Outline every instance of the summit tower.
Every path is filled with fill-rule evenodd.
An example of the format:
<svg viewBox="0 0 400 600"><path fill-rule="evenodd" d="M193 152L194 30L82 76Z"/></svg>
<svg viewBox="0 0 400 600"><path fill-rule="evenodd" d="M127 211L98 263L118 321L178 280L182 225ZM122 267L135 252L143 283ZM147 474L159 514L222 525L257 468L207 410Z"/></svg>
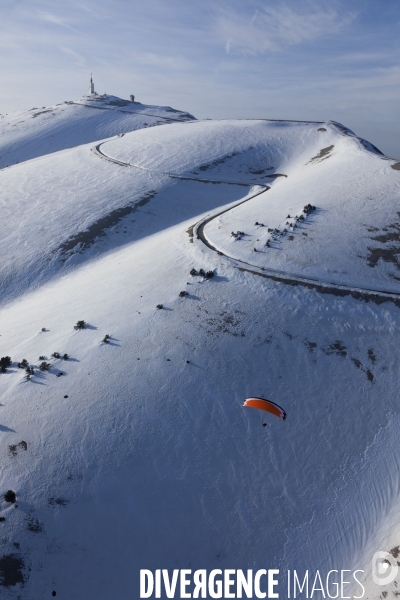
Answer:
<svg viewBox="0 0 400 600"><path fill-rule="evenodd" d="M89 95L92 96L96 94L95 90L94 89L94 85L92 77L92 73L91 75L89 87Z"/></svg>

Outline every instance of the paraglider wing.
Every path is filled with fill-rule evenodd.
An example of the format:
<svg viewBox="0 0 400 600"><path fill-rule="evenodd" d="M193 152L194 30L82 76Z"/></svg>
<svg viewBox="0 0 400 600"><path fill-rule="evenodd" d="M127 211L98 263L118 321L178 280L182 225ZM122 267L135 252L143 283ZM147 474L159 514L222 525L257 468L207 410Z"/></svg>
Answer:
<svg viewBox="0 0 400 600"><path fill-rule="evenodd" d="M268 412L284 420L286 419L286 413L284 409L278 405L273 402L266 399L254 397L255 398L249 398L244 402L243 406L257 408Z"/></svg>

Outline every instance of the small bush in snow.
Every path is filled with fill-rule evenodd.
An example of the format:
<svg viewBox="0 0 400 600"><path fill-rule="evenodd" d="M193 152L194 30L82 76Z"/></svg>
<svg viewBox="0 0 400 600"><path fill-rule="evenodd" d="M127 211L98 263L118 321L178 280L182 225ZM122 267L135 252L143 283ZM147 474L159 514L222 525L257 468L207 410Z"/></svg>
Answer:
<svg viewBox="0 0 400 600"><path fill-rule="evenodd" d="M19 363L18 364L18 368L27 368L29 364L27 360L25 359L24 359Z"/></svg>
<svg viewBox="0 0 400 600"><path fill-rule="evenodd" d="M207 273L206 271L205 277L206 279L210 279L210 278L214 277L214 271L208 271Z"/></svg>
<svg viewBox="0 0 400 600"><path fill-rule="evenodd" d="M39 365L39 369L42 371L47 371L49 370L51 366L50 364L44 361Z"/></svg>
<svg viewBox="0 0 400 600"><path fill-rule="evenodd" d="M11 362L11 357L7 356L0 358L0 371L4 373L6 372L8 366L9 367L11 365L12 361Z"/></svg>
<svg viewBox="0 0 400 600"><path fill-rule="evenodd" d="M69 355L66 353L64 353L63 358L63 360L67 360L69 359Z"/></svg>
<svg viewBox="0 0 400 600"><path fill-rule="evenodd" d="M205 273L204 269L201 268L199 271L199 275L203 277L205 277Z"/></svg>
<svg viewBox="0 0 400 600"><path fill-rule="evenodd" d="M26 374L26 379L29 381L34 374L34 370L33 367L29 367L25 370Z"/></svg>
<svg viewBox="0 0 400 600"><path fill-rule="evenodd" d="M310 203L306 205L305 205L303 209L303 212L307 215L316 210L316 207L311 205Z"/></svg>
<svg viewBox="0 0 400 600"><path fill-rule="evenodd" d="M179 293L179 297L184 297L188 295L188 292L186 291L182 291Z"/></svg>
<svg viewBox="0 0 400 600"><path fill-rule="evenodd" d="M159 304L155 307L158 309L163 309L163 304Z"/></svg>
<svg viewBox="0 0 400 600"><path fill-rule="evenodd" d="M197 270L194 268L192 268L190 272L190 275L194 276L197 275Z"/></svg>
<svg viewBox="0 0 400 600"><path fill-rule="evenodd" d="M9 490L4 494L4 498L5 502L14 504L16 501L16 493L14 492L15 491Z"/></svg>
<svg viewBox="0 0 400 600"><path fill-rule="evenodd" d="M39 356L39 360L41 360L42 361L46 359L46 356L42 355L43 356Z"/></svg>
<svg viewBox="0 0 400 600"><path fill-rule="evenodd" d="M79 320L74 327L75 331L76 330L84 329L86 327L87 323L83 320Z"/></svg>
<svg viewBox="0 0 400 600"><path fill-rule="evenodd" d="M51 356L54 358L59 359L60 357L60 353L58 352L54 352Z"/></svg>
<svg viewBox="0 0 400 600"><path fill-rule="evenodd" d="M107 343L109 343L110 335L108 334L106 334L103 340L102 339L103 343L109 344Z"/></svg>

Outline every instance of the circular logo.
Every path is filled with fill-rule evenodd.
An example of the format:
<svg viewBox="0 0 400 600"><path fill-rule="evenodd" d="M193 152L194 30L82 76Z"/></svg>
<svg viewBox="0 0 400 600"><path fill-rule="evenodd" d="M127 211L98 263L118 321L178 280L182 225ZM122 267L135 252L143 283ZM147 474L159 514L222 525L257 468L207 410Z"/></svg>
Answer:
<svg viewBox="0 0 400 600"><path fill-rule="evenodd" d="M386 585L392 582L396 578L399 568L397 562L392 555L384 551L380 551L375 553L372 560L372 576L374 583L381 586Z"/></svg>

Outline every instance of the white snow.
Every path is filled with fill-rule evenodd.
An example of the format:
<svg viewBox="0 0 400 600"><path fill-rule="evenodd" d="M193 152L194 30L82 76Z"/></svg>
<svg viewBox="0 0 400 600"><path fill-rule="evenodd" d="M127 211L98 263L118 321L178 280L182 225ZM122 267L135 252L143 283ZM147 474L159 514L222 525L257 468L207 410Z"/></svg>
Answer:
<svg viewBox="0 0 400 600"><path fill-rule="evenodd" d="M399 521L398 366L399 303L366 296L362 299L338 294L334 286L325 291L286 283L238 269L246 268L262 275L275 271L350 287L399 291L397 263L379 259L375 267L368 265L369 248L395 248L400 175L386 159L334 124L254 121L187 122L142 129L102 143L110 126L108 112L99 110L95 128L90 122L90 109L68 106L68 110L86 111L88 134L101 133L88 144L83 111L75 147L44 156L32 153L23 162L0 172L2 284L0 319L0 356L12 356L13 365L0 375L1 495L10 489L17 493L17 506L1 501L2 556L21 557L24 582L2 587L1 598L31 600L52 596L77 600L139 597L139 569L299 569L364 569ZM288 239L288 234L261 252L251 250L267 238L267 228L284 228L288 212L297 216L308 202L318 207ZM283 406L289 416L285 422L241 406L248 395L264 396ZM204 235L222 254L215 252L197 237L199 222L225 211L204 226ZM25 357L36 369L29 382L17 363ZM216 273L210 280L188 274L193 267ZM324 148L334 145L330 158L308 162ZM37 370L43 355L53 365L48 373ZM70 354L68 360L50 358L54 351ZM84 330L73 330L80 318L89 324ZM235 242L231 230L249 234ZM385 243L370 238L394 233ZM247 201L263 186L272 188ZM53 150L67 147L55 140ZM283 575L280 590L284 598L285 579Z"/></svg>

